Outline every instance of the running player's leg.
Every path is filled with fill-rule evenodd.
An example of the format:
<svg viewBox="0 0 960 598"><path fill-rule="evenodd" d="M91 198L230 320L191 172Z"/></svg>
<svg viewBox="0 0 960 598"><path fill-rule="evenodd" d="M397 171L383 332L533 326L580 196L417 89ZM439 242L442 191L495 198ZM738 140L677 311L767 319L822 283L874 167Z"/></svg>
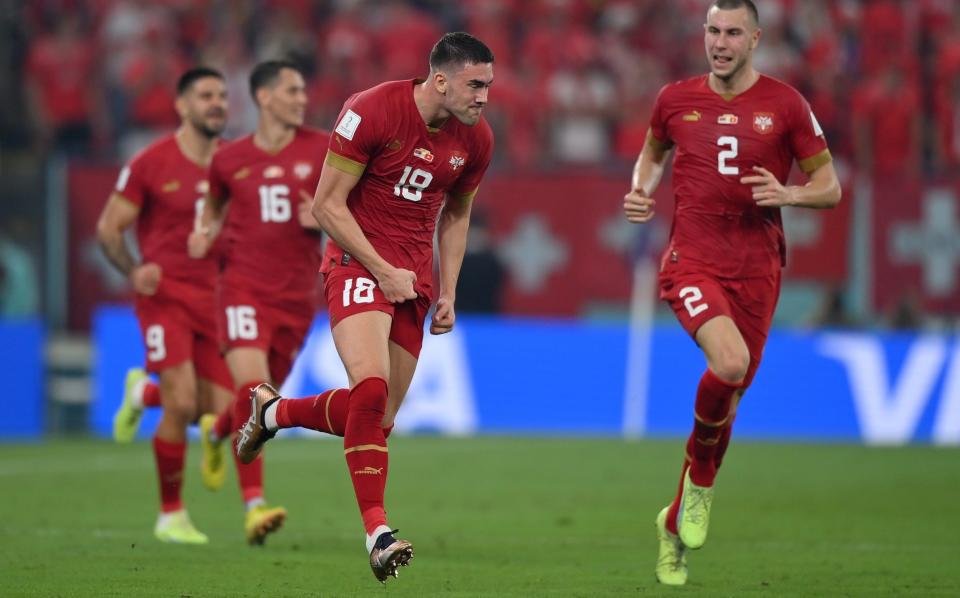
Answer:
<svg viewBox="0 0 960 598"><path fill-rule="evenodd" d="M160 372L160 386L162 405L162 414L153 439L153 446L160 488L161 510L155 529L155 534L160 541L178 543L204 544L208 541L207 537L195 529L186 513L182 498L183 473L186 450L186 429L196 415L196 384L193 364L188 361L166 368Z"/></svg>
<svg viewBox="0 0 960 598"><path fill-rule="evenodd" d="M286 510L281 507L271 507L267 505L263 490L263 455L247 463L243 461L237 451L237 441L235 438L233 453L238 475L238 479L246 510L245 531L249 544L262 544L268 534L279 529L286 517ZM234 426L238 428L251 416L250 397L253 389L269 380L267 353L261 349L247 346L233 348L227 351L226 359L235 380L246 380L235 386L235 395L232 405Z"/></svg>
<svg viewBox="0 0 960 598"><path fill-rule="evenodd" d="M367 536L366 544L373 573L380 582L384 581L412 557L412 547L409 542L395 539L387 523L384 504L384 496L389 464L387 442L383 427L389 394L388 379L391 372L389 342L392 316L380 311L367 311L344 318L333 329L334 341L351 383L349 405L344 437L344 453Z"/></svg>
<svg viewBox="0 0 960 598"><path fill-rule="evenodd" d="M199 377L197 382L199 410L201 414L199 420L201 448L201 479L207 488L214 491L222 487L226 475L225 442L216 441L213 430L218 414L230 409L233 398L233 392L229 383L217 383L206 377Z"/></svg>

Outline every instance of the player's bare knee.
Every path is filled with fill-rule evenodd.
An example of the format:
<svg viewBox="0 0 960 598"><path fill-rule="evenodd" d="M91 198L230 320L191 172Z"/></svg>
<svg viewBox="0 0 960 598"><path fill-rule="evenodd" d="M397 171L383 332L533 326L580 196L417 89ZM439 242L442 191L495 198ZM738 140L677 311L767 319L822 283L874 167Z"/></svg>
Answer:
<svg viewBox="0 0 960 598"><path fill-rule="evenodd" d="M750 360L749 353L735 350L729 350L721 353L713 362L711 368L716 376L727 383L736 384L743 381L749 368Z"/></svg>

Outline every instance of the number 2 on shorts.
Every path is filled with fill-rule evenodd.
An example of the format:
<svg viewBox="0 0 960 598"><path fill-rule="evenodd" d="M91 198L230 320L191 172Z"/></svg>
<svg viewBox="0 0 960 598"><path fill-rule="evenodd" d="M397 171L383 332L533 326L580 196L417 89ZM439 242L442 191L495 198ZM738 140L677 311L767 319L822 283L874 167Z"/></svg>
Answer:
<svg viewBox="0 0 960 598"><path fill-rule="evenodd" d="M681 289L679 293L679 297L684 298L684 305L688 311L691 318L695 317L709 307L707 303L703 303L699 305L694 305L703 299L702 291L697 287L689 286Z"/></svg>

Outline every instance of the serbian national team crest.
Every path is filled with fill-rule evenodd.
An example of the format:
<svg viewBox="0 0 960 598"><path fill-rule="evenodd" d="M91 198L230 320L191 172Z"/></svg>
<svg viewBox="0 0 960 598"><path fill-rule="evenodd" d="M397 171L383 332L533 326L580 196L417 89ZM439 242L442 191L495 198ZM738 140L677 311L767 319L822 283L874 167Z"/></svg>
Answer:
<svg viewBox="0 0 960 598"><path fill-rule="evenodd" d="M459 154L455 154L450 157L449 163L451 167L454 171L461 167L465 164L465 157Z"/></svg>
<svg viewBox="0 0 960 598"><path fill-rule="evenodd" d="M309 177L312 172L313 168L311 163L307 162L296 162L293 168L294 175L299 179L304 180Z"/></svg>
<svg viewBox="0 0 960 598"><path fill-rule="evenodd" d="M413 153L414 157L419 158L429 163L432 163L434 159L434 156L430 150L423 148L416 148Z"/></svg>
<svg viewBox="0 0 960 598"><path fill-rule="evenodd" d="M270 166L266 167L263 173L264 178L280 178L284 176L284 170L281 166L275 165Z"/></svg>
<svg viewBox="0 0 960 598"><path fill-rule="evenodd" d="M774 125L774 114L769 112L753 112L753 127L756 132L763 134L767 134L773 131Z"/></svg>

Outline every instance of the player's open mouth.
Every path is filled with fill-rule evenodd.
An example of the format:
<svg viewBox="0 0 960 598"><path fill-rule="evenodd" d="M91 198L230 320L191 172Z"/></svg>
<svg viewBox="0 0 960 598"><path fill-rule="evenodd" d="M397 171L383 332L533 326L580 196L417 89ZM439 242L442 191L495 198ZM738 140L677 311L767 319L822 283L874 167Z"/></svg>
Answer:
<svg viewBox="0 0 960 598"><path fill-rule="evenodd" d="M713 63L719 66L723 66L727 65L732 62L732 57L713 55Z"/></svg>

